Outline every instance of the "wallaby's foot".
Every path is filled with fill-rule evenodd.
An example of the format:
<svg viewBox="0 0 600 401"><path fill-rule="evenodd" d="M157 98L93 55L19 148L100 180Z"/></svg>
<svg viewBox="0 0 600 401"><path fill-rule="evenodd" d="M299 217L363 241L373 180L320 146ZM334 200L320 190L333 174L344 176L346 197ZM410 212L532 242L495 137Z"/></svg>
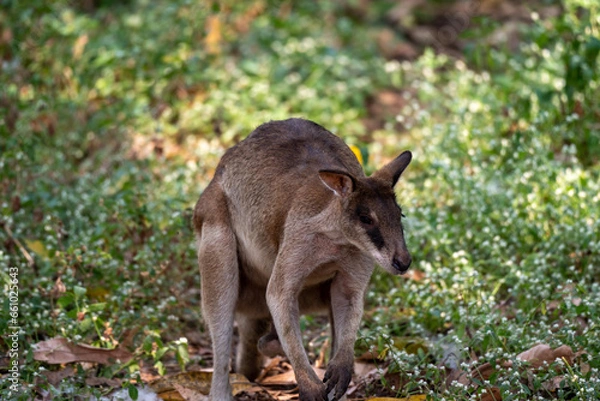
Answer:
<svg viewBox="0 0 600 401"><path fill-rule="evenodd" d="M304 383L304 385L299 385L299 397L300 401L328 401L327 396L326 388L324 384L319 382L311 382L309 383Z"/></svg>
<svg viewBox="0 0 600 401"><path fill-rule="evenodd" d="M276 332L272 331L271 332L261 337L258 342L258 349L261 354L267 357L272 358L276 356L284 356L285 354Z"/></svg>
<svg viewBox="0 0 600 401"><path fill-rule="evenodd" d="M210 393L208 399L210 401L235 401L235 400L232 394L232 389L229 383L229 375L225 376L222 376L227 378L227 382L224 386L219 379L222 377L219 377L217 383L212 382Z"/></svg>
<svg viewBox="0 0 600 401"><path fill-rule="evenodd" d="M327 369L324 379L326 386L326 394L330 395L329 399L335 401L343 399L344 396L347 390L352 377L352 366L330 364Z"/></svg>

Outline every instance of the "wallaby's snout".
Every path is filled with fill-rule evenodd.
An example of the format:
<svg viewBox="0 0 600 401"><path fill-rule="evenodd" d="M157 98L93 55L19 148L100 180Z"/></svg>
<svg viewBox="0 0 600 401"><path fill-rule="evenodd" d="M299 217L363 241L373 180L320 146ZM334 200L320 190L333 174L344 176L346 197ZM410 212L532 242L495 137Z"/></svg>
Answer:
<svg viewBox="0 0 600 401"><path fill-rule="evenodd" d="M412 259L408 251L406 249L394 256L392 260L392 264L393 268L397 270L401 274L405 274L409 268L412 262Z"/></svg>

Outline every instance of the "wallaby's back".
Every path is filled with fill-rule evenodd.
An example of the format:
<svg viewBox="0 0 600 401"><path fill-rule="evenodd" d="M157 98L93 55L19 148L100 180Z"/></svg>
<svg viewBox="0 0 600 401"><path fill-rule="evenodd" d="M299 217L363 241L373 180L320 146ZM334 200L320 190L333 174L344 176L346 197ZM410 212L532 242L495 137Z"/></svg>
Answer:
<svg viewBox="0 0 600 401"><path fill-rule="evenodd" d="M266 184L269 192L287 192L303 185L306 177L316 178L318 170L332 170L345 171L357 177L365 176L362 169L353 153L343 141L318 124L302 119L290 119L282 121L273 121L260 126L246 139L226 152L218 167L217 174L224 174L220 182L227 187L230 183L243 193L255 192L255 185ZM253 187L250 191L242 190L247 186ZM280 188L272 186L276 183L281 184Z"/></svg>

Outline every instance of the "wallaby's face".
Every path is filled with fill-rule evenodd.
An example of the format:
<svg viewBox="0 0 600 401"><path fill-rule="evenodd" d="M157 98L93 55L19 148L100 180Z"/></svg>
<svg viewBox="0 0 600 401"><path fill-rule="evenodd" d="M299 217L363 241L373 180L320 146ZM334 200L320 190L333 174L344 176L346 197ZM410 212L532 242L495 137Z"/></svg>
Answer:
<svg viewBox="0 0 600 401"><path fill-rule="evenodd" d="M344 235L356 246L373 257L381 267L393 274L401 274L406 272L411 262L411 257L406 246L401 222L402 214L400 207L396 204L393 188L373 179L367 179L362 181L357 181L356 189L353 196L349 197L344 213Z"/></svg>
<svg viewBox="0 0 600 401"><path fill-rule="evenodd" d="M396 200L393 188L402 173L411 160L410 152L406 152L368 178L357 179L344 173L322 171L320 175L322 180L336 195L343 209L340 224L343 233L348 241L364 252L370 254L381 267L393 274L404 274L411 264L411 257L406 246L402 225L402 211Z"/></svg>

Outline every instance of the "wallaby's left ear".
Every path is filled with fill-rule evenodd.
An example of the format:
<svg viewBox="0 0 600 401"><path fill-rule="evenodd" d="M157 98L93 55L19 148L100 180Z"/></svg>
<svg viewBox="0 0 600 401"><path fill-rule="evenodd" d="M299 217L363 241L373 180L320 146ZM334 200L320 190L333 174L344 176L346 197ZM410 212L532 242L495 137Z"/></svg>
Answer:
<svg viewBox="0 0 600 401"><path fill-rule="evenodd" d="M348 196L354 190L355 186L355 181L353 177L347 173L338 171L324 170L319 171L319 176L324 185L334 192L336 196L344 197Z"/></svg>
<svg viewBox="0 0 600 401"><path fill-rule="evenodd" d="M410 151L405 151L389 163L380 169L373 173L372 177L386 182L392 187L394 187L403 172L409 164L412 158L412 155Z"/></svg>

